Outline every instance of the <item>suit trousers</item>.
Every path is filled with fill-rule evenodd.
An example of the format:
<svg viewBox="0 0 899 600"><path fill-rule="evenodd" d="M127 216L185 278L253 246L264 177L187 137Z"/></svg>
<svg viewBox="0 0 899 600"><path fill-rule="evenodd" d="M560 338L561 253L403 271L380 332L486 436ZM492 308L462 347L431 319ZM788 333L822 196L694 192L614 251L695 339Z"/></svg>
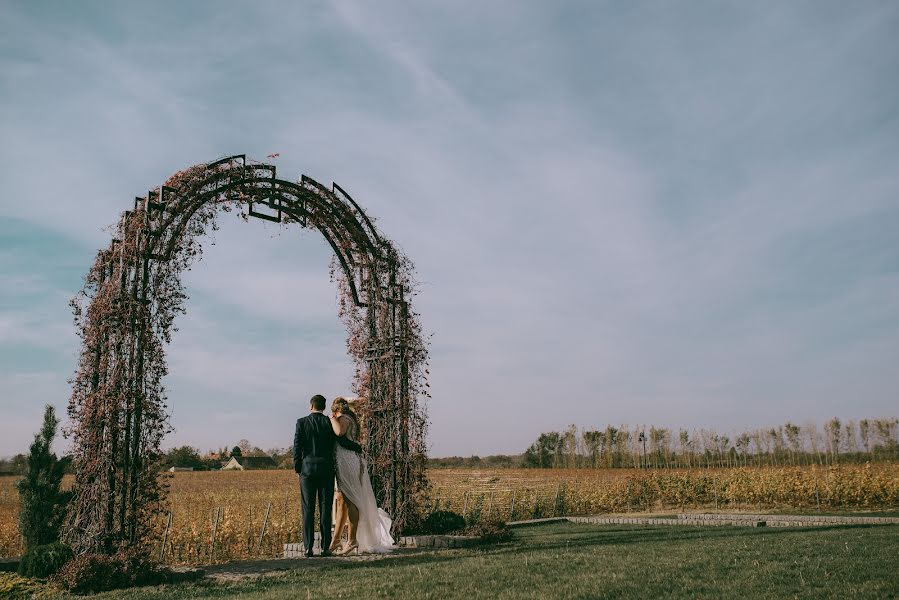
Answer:
<svg viewBox="0 0 899 600"><path fill-rule="evenodd" d="M315 508L317 502L319 507L320 515L321 551L326 552L331 544L332 534L332 507L334 495L335 478L334 471L300 476L302 515L302 532L305 554L308 556L312 555L314 540Z"/></svg>

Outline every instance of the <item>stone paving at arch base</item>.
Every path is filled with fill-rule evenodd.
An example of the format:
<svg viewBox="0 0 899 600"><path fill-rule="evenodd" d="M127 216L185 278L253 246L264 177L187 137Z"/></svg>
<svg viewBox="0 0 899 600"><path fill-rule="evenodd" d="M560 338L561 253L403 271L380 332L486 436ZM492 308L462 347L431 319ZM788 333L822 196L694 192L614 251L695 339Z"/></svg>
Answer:
<svg viewBox="0 0 899 600"><path fill-rule="evenodd" d="M403 536L397 542L397 546L401 549L444 549L470 547L479 544L480 538L476 536L452 535L418 535L416 536ZM305 551L303 543L289 543L283 545L283 559L305 558ZM316 554L320 552L320 534L316 532L313 550Z"/></svg>
<svg viewBox="0 0 899 600"><path fill-rule="evenodd" d="M656 517L586 516L556 517L512 522L506 524L511 527L515 527L565 521L580 524L622 524L645 525L700 526L785 527L825 526L836 525L895 524L899 524L899 517L832 516L818 515L792 515L713 513L683 513L673 518Z"/></svg>

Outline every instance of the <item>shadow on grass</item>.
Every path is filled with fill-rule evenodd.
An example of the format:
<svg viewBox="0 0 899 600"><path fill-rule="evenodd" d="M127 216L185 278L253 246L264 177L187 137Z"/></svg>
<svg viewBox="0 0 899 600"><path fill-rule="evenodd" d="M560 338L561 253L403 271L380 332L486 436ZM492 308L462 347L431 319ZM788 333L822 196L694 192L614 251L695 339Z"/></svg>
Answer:
<svg viewBox="0 0 899 600"><path fill-rule="evenodd" d="M380 569L411 566L421 566L448 563L484 555L511 557L535 552L583 550L602 547L642 545L673 542L708 541L714 539L740 539L763 535L770 536L797 535L811 536L828 531L841 531L891 527L887 525L842 525L788 528L689 527L639 525L622 527L574 524L555 524L551 526L541 525L532 533L523 527L515 531L515 536L511 541L493 545L462 549L414 551L373 560L305 559L286 565L278 559L264 562L274 567L268 572L288 574L294 571L305 571L309 569L329 569L335 571L351 571L361 569ZM211 567L212 572L229 572L228 567L220 568Z"/></svg>
<svg viewBox="0 0 899 600"><path fill-rule="evenodd" d="M221 574L232 573L237 576L202 580L196 582L102 596L111 600L158 600L165 598L233 597L277 590L276 597L292 597L293 591L320 586L323 581L343 578L347 581L399 581L399 589L416 589L420 581L464 577L475 568L489 562L487 569L497 573L514 573L529 556L539 561L569 554L589 563L592 555L659 557L673 555L675 561L704 552L710 557L728 544L745 548L746 542L755 536L756 542L747 544L754 550L765 551L774 547L815 547L813 536L824 533L831 541L842 537L832 533L865 530L875 533L873 540L895 539L899 525L837 525L821 527L769 528L574 524L566 523L514 529L512 541L493 545L462 549L418 550L401 550L390 556L371 559L312 559L253 561L210 567ZM668 565L665 577L673 577L683 583L685 578L703 579L713 559L686 567ZM735 567L729 563L716 565L712 578L727 579ZM684 595L691 598L705 588L690 588L693 593ZM713 585L708 590L719 589L707 580L701 585ZM430 570L432 577L419 579ZM794 576L790 573L778 577Z"/></svg>
<svg viewBox="0 0 899 600"><path fill-rule="evenodd" d="M722 526L710 527L637 525L629 527L619 527L583 532L577 530L585 525L573 525L557 532L552 532L552 537L565 539L547 539L547 532L539 536L516 536L517 546L506 551L512 553L524 553L536 551L608 546L618 546L700 540L707 541L714 539L741 539L759 536L775 536L792 535L813 536L823 532L872 529L892 526L888 525L839 525L808 527L751 528ZM537 538L534 543L528 544L527 537Z"/></svg>

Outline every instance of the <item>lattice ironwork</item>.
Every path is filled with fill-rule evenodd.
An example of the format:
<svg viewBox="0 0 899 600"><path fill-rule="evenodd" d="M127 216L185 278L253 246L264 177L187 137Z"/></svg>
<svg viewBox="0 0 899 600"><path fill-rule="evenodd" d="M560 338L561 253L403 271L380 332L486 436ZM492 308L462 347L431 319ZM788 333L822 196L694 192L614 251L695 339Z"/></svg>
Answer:
<svg viewBox="0 0 899 600"><path fill-rule="evenodd" d="M335 252L331 275L338 283L341 316L348 329L347 347L356 362L355 391L361 397L366 449L378 502L392 514L399 530L416 514L417 503L426 486L424 467L426 420L420 397L427 396L427 349L416 314L408 301L413 292L412 265L379 231L358 204L337 183L328 188L305 175L296 183L276 178L276 166L248 161L243 154L182 170L143 197L135 198L133 209L123 213L109 247L100 251L86 278L83 294L72 303L83 345L69 408L76 466L75 494L64 537L80 552L107 552L143 541L165 494L153 465L168 427L165 390L161 381L167 373L165 351L176 315L184 311L185 293L179 277L201 254L200 240L220 212L239 208L246 219L253 218L318 230Z"/></svg>

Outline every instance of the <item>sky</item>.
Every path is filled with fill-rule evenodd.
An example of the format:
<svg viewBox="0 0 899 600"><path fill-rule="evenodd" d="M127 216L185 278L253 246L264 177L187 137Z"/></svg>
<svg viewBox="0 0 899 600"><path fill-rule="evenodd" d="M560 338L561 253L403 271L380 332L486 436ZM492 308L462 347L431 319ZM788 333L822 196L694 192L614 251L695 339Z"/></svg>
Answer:
<svg viewBox="0 0 899 600"><path fill-rule="evenodd" d="M180 168L239 153L262 160L276 152L279 177L339 182L414 262L422 289L414 304L431 339L430 453L437 456L522 452L542 431L625 423L726 431L784 423L898 415L899 404L899 4L890 1L478 2L39 2L6 0L0 11L0 456L25 451L48 402L64 414L79 346L68 303L121 211ZM330 249L317 233L223 214L220 229L205 246L205 258L184 277L191 297L169 350L168 391L174 432L164 444L219 448L245 439L265 449L290 445L293 421L306 411L311 394L346 395L352 371L328 273Z"/></svg>

